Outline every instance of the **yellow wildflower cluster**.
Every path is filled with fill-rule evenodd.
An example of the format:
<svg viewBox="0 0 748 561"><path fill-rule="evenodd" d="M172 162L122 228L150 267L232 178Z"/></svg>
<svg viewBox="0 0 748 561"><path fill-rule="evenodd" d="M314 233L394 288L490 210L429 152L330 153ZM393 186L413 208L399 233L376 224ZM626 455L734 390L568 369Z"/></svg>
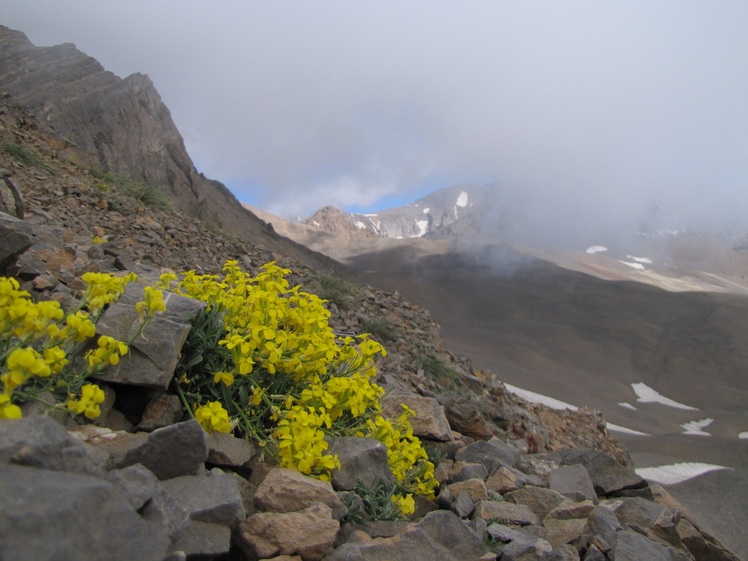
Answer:
<svg viewBox="0 0 748 561"><path fill-rule="evenodd" d="M225 360L207 361L204 350L187 364L204 361L200 366L211 364L213 369L189 368L177 373L177 389L185 406L206 429L226 432L232 423L236 433L255 440L261 444L272 443L281 465L324 479L329 479L331 470L339 466L337 458L327 452L326 435L359 435L377 438L387 445L392 470L404 493L392 498L404 512L413 512L412 492L432 496L437 484L433 476L433 467L417 438L413 436L406 411L394 425L382 417L379 400L385 391L371 380L376 374L375 359L387 353L381 345L364 334L357 337L337 337L329 324L330 313L318 296L290 286L286 276L291 272L272 263L263 266L259 275L251 277L240 270L235 260L224 265L224 277L187 272L180 280L171 275L162 276L163 287L178 281L177 292L205 301L209 310L220 311L223 333L214 340L224 353ZM233 423L216 421L216 416L204 409L219 400ZM207 341L206 334L196 338Z"/></svg>
<svg viewBox="0 0 748 561"><path fill-rule="evenodd" d="M28 292L21 290L18 280L0 276L0 418L20 418L23 414L18 404L33 399L43 393L51 393L56 400L48 406L60 406L74 414L81 414L90 419L100 416L99 404L104 400L104 392L94 384L84 384L85 380L107 366L116 364L128 350L127 344L107 336L100 336L95 347L88 351L82 360L77 360L87 342L96 335L95 320L106 304L115 300L136 276L131 275L121 278L102 273L86 273L82 278L88 285L79 309L65 314L57 301L33 301ZM151 310L159 310L160 293L145 302L149 310L147 318L152 317Z"/></svg>

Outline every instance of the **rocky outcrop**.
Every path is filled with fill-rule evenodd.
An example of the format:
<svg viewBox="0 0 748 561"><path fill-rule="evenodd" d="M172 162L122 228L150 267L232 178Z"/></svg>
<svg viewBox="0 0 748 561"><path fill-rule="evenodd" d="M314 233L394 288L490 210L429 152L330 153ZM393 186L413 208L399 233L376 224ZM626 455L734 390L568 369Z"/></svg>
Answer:
<svg viewBox="0 0 748 561"><path fill-rule="evenodd" d="M330 261L279 235L240 204L224 185L199 173L187 153L181 136L151 80L146 75L134 74L123 79L107 71L94 59L81 52L72 43L49 47L35 47L23 33L0 26L0 90L13 96L14 102L28 109L44 122L61 133L58 151L76 152L75 159L84 166L102 168L154 186L163 191L178 209L232 235L262 243L267 248L292 257L301 257L328 267L335 265Z"/></svg>

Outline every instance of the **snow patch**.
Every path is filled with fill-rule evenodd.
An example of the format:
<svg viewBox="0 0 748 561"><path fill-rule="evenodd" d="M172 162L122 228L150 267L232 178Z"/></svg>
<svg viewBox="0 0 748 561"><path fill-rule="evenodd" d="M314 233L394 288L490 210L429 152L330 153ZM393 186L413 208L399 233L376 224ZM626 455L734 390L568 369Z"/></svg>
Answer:
<svg viewBox="0 0 748 561"><path fill-rule="evenodd" d="M463 207L463 208L467 206L468 202L468 194L466 191L462 191L458 197L456 202L456 206Z"/></svg>
<svg viewBox="0 0 748 561"><path fill-rule="evenodd" d="M604 246L598 245L594 245L587 248L586 253L590 254L594 254L608 251L608 248Z"/></svg>
<svg viewBox="0 0 748 561"><path fill-rule="evenodd" d="M625 408L636 411L637 409L635 406L629 403L625 402L622 402L618 403L618 405L624 408Z"/></svg>
<svg viewBox="0 0 748 561"><path fill-rule="evenodd" d="M640 263L635 263L624 261L620 261L621 263L630 267L637 270L645 270L645 266Z"/></svg>
<svg viewBox="0 0 748 561"><path fill-rule="evenodd" d="M680 426L684 429L685 434L701 436L712 436L703 430L715 421L711 418L708 418L697 421L693 421L681 424Z"/></svg>
<svg viewBox="0 0 748 561"><path fill-rule="evenodd" d="M428 224L428 220L420 220L416 221L416 223L417 228L418 226L419 231L418 233L413 236L415 237L423 237L425 234L427 230Z"/></svg>
<svg viewBox="0 0 748 561"><path fill-rule="evenodd" d="M574 411L578 410L578 407L556 399L534 392L527 390L505 383L504 382L505 387L512 393L529 402L545 405L553 409L560 410L568 409Z"/></svg>
<svg viewBox="0 0 748 561"><path fill-rule="evenodd" d="M424 214L428 214L430 212L430 208L428 207L427 207L422 210L422 211Z"/></svg>
<svg viewBox="0 0 748 561"><path fill-rule="evenodd" d="M635 262L645 264L652 264L652 260L648 258L644 257L636 257L631 255L627 255L627 259L629 259Z"/></svg>
<svg viewBox="0 0 748 561"><path fill-rule="evenodd" d="M727 469L731 468L719 465L694 462L683 462L679 463L645 468L639 468L635 470L638 475L644 479L662 484L669 485L677 484L699 476L712 471Z"/></svg>
<svg viewBox="0 0 748 561"><path fill-rule="evenodd" d="M643 403L658 403L672 407L685 410L697 411L697 408L682 404L663 396L655 390L642 383L631 383L632 387L637 396L637 401Z"/></svg>
<svg viewBox="0 0 748 561"><path fill-rule="evenodd" d="M355 224L358 229L363 230L367 228L367 227L363 222L357 221L356 220Z"/></svg>
<svg viewBox="0 0 748 561"><path fill-rule="evenodd" d="M739 439L748 439L748 432L740 432L738 436Z"/></svg>
<svg viewBox="0 0 748 561"><path fill-rule="evenodd" d="M638 431L621 426L610 423L606 423L606 428L609 430L622 433L639 436L650 436L650 434Z"/></svg>

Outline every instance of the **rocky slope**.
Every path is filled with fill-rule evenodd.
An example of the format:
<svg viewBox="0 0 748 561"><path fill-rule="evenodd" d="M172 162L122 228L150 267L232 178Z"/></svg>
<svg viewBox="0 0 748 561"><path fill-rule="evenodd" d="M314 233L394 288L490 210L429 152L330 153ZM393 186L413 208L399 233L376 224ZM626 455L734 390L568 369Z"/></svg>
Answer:
<svg viewBox="0 0 748 561"><path fill-rule="evenodd" d="M153 84L147 76L138 73L122 79L107 71L95 60L69 44L47 47L35 47L23 33L0 25L0 92L10 93L18 104L27 108L44 122L60 132L58 149L88 168L99 167L157 187L167 195L177 209L211 226L243 239L262 240L263 245L280 253L316 262L320 266L334 266L331 262L299 245L276 235L266 224L241 206L222 183L207 178L197 171L185 149L182 138Z"/></svg>

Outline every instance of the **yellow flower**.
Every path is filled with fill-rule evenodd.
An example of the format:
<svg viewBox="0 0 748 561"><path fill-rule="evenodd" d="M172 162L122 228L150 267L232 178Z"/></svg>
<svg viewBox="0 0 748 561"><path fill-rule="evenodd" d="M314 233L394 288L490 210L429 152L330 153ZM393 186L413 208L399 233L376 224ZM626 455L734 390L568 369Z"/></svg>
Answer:
<svg viewBox="0 0 748 561"><path fill-rule="evenodd" d="M410 493L403 496L403 495L396 494L391 497L391 501L395 503L400 509L403 515L409 515L415 512L415 502L412 495Z"/></svg>
<svg viewBox="0 0 748 561"><path fill-rule="evenodd" d="M219 401L214 401L199 407L195 410L195 417L204 429L209 432L214 432L231 433L231 425L228 414Z"/></svg>
<svg viewBox="0 0 748 561"><path fill-rule="evenodd" d="M22 417L22 413L20 408L16 405L10 402L10 396L3 392L0 396L0 419L4 418L7 419L17 419Z"/></svg>
<svg viewBox="0 0 748 561"><path fill-rule="evenodd" d="M118 364L121 356L127 355L128 349L126 344L109 336L103 335L98 338L98 348L90 350L85 356L87 362L90 370L103 366L109 365L113 366Z"/></svg>
<svg viewBox="0 0 748 561"><path fill-rule="evenodd" d="M146 286L144 289L144 296L145 300L135 304L135 308L139 315L141 322L145 318L149 319L155 316L156 313L166 311L166 305L164 301L162 291L150 286Z"/></svg>
<svg viewBox="0 0 748 561"><path fill-rule="evenodd" d="M84 414L87 419L97 419L100 415L100 405L105 399L104 391L94 384L86 384L81 389L81 397L78 401L72 397L68 398L67 405L68 410L76 414Z"/></svg>
<svg viewBox="0 0 748 561"><path fill-rule="evenodd" d="M217 384L220 382L227 386L231 386L234 382L234 375L228 372L222 371L218 372L214 375L214 383Z"/></svg>

